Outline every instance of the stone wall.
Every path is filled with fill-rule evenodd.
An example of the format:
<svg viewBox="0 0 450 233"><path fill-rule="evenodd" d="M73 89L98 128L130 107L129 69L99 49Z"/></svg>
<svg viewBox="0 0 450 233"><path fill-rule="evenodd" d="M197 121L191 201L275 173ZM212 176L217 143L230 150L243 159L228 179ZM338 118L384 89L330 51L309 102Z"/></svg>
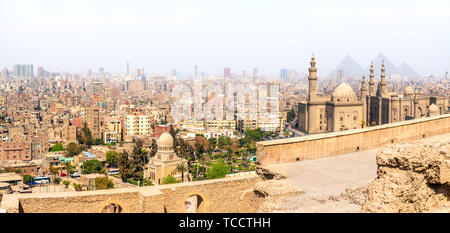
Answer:
<svg viewBox="0 0 450 233"><path fill-rule="evenodd" d="M123 188L104 190L73 192L47 193L45 194L5 194L0 207L10 213L24 212L28 213L99 213L103 211L105 207L112 204L120 206L122 213L181 213L185 212L185 201L193 195L198 195L202 200L198 208L197 212L219 213L236 212L249 212L254 211L254 207L241 204L242 200L241 196L248 190L253 190L254 185L262 179L254 173L246 175L231 177L220 179L156 186L145 187Z"/></svg>
<svg viewBox="0 0 450 233"><path fill-rule="evenodd" d="M310 135L302 137L269 141L257 142L257 153L258 161L263 165L315 159L354 152L361 150L368 150L380 147L386 144L416 140L425 137L442 134L450 132L450 114L399 122L360 129L331 133Z"/></svg>
<svg viewBox="0 0 450 233"><path fill-rule="evenodd" d="M202 202L199 207L198 212L215 213L227 213L248 212L247 206L240 206L241 195L247 190L252 190L254 186L261 179L256 175L251 176L241 177L233 177L215 180L201 181L203 182L197 184L193 183L188 183L174 184L166 186L161 186L161 190L164 194L165 200L164 205L168 213L184 213L184 203L186 199L193 195L197 195L202 198Z"/></svg>

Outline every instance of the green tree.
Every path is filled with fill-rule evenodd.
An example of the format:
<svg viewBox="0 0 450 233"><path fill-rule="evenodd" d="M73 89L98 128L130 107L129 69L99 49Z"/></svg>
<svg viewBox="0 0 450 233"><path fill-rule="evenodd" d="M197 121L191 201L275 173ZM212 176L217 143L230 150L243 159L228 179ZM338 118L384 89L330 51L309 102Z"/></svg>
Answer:
<svg viewBox="0 0 450 233"><path fill-rule="evenodd" d="M158 149L157 144L155 139L152 139L151 150L149 154L149 157L154 157L156 154Z"/></svg>
<svg viewBox="0 0 450 233"><path fill-rule="evenodd" d="M75 166L72 165L71 162L68 161L64 163L64 167L69 176L73 174L75 171Z"/></svg>
<svg viewBox="0 0 450 233"><path fill-rule="evenodd" d="M117 167L118 165L119 157L119 153L115 151L111 150L107 152L106 153L106 163L113 167Z"/></svg>
<svg viewBox="0 0 450 233"><path fill-rule="evenodd" d="M290 109L292 110L288 111L287 116L287 122L290 122L295 119L296 115L296 114L294 109Z"/></svg>
<svg viewBox="0 0 450 233"><path fill-rule="evenodd" d="M35 178L33 177L35 176L28 175L24 175L23 178L23 183L26 184L33 183Z"/></svg>
<svg viewBox="0 0 450 233"><path fill-rule="evenodd" d="M80 133L77 138L78 138L79 143L85 145L86 148L90 148L93 143L94 143L93 139L92 134L88 126L87 127L87 122L84 122L83 126Z"/></svg>
<svg viewBox="0 0 450 233"><path fill-rule="evenodd" d="M218 147L222 149L226 146L228 145L232 145L233 143L230 137L224 136L219 136L218 141Z"/></svg>
<svg viewBox="0 0 450 233"><path fill-rule="evenodd" d="M104 166L102 162L98 160L90 160L86 161L81 165L83 175L84 174L103 173L105 172Z"/></svg>
<svg viewBox="0 0 450 233"><path fill-rule="evenodd" d="M95 189L110 189L114 188L114 184L111 180L106 177L98 177L94 179Z"/></svg>
<svg viewBox="0 0 450 233"><path fill-rule="evenodd" d="M209 138L208 141L209 143L208 150L212 150L212 151L216 149L216 147L217 139L215 138Z"/></svg>
<svg viewBox="0 0 450 233"><path fill-rule="evenodd" d="M65 187L67 188L69 186L70 182L71 181L65 180L62 182Z"/></svg>
<svg viewBox="0 0 450 233"><path fill-rule="evenodd" d="M167 175L169 176L164 177L162 180L161 184L169 184L178 183L178 180L171 175Z"/></svg>
<svg viewBox="0 0 450 233"><path fill-rule="evenodd" d="M68 157L72 157L81 153L82 152L82 148L75 143L73 142L71 142L67 145L66 150L66 156Z"/></svg>
<svg viewBox="0 0 450 233"><path fill-rule="evenodd" d="M229 174L231 168L222 162L216 162L209 168L206 174L206 178L209 179L224 178L226 174Z"/></svg>
<svg viewBox="0 0 450 233"><path fill-rule="evenodd" d="M62 144L60 143L56 143L51 149L50 151L53 152L64 151L64 148Z"/></svg>
<svg viewBox="0 0 450 233"><path fill-rule="evenodd" d="M248 168L249 153L248 151L244 149L245 150L240 151L242 152L240 153L243 165L246 168Z"/></svg>
<svg viewBox="0 0 450 233"><path fill-rule="evenodd" d="M186 164L187 163L183 162L176 165L176 171L181 173L182 177L182 182L184 182L184 174L187 170L188 169Z"/></svg>
<svg viewBox="0 0 450 233"><path fill-rule="evenodd" d="M76 191L82 191L82 186L80 184L76 183L72 183L73 186Z"/></svg>
<svg viewBox="0 0 450 233"><path fill-rule="evenodd" d="M51 165L49 165L49 169L48 170L51 175L59 175L59 170L58 168Z"/></svg>
<svg viewBox="0 0 450 233"><path fill-rule="evenodd" d="M121 175L122 181L126 182L131 176L130 162L129 155L127 151L122 151L124 152L120 153L119 160L118 160L120 175Z"/></svg>
<svg viewBox="0 0 450 233"><path fill-rule="evenodd" d="M138 140L137 140L133 148L133 150L130 161L130 172L131 178L135 179L133 180L139 180L142 184L145 163L146 164L148 162L147 155L148 153L143 149L143 145L142 141Z"/></svg>
<svg viewBox="0 0 450 233"><path fill-rule="evenodd" d="M96 138L94 144L95 145L104 145L104 141L100 138Z"/></svg>

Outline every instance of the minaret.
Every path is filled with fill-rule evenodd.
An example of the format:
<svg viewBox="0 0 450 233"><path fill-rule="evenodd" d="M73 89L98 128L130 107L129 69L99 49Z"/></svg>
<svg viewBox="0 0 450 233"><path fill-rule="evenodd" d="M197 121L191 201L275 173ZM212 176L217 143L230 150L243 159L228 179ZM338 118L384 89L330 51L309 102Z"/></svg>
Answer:
<svg viewBox="0 0 450 233"><path fill-rule="evenodd" d="M370 72L369 89L369 96L374 96L375 94L375 86L374 75L373 60L370 67Z"/></svg>
<svg viewBox="0 0 450 233"><path fill-rule="evenodd" d="M361 83L361 99L365 98L367 95L367 91L366 86L365 77L364 75Z"/></svg>
<svg viewBox="0 0 450 233"><path fill-rule="evenodd" d="M414 110L413 115L414 113L414 119L421 117L417 115L419 115L419 113L417 107L418 109L418 94L417 89L414 94L413 105L414 103Z"/></svg>
<svg viewBox="0 0 450 233"><path fill-rule="evenodd" d="M367 118L367 91L366 86L365 77L364 75L361 84L361 100L363 105L362 112L362 119L364 122L365 123L361 122L361 128L364 128L367 123L368 119Z"/></svg>
<svg viewBox="0 0 450 233"><path fill-rule="evenodd" d="M383 97L387 97L384 94L387 92L386 87L385 71L385 67L384 62L383 60L381 71L381 76L380 74L381 78L380 82L381 88L381 96Z"/></svg>
<svg viewBox="0 0 450 233"><path fill-rule="evenodd" d="M313 55L310 62L311 67L309 69L309 77L308 75L309 83L309 92L308 101L311 101L317 94L317 75L316 77L317 68L315 67L316 63L315 59L314 54Z"/></svg>

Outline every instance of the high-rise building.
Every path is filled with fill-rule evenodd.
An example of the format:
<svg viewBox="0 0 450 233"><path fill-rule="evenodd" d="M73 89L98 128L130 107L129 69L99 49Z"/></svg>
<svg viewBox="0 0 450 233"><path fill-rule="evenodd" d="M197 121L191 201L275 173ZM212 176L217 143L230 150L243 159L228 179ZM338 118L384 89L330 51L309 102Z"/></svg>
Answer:
<svg viewBox="0 0 450 233"><path fill-rule="evenodd" d="M297 73L295 69L290 69L289 72L288 76L289 80L296 80L297 78Z"/></svg>
<svg viewBox="0 0 450 233"><path fill-rule="evenodd" d="M30 64L25 65L17 64L15 65L14 66L14 76L19 77L33 78L34 77L33 70L33 66L34 65Z"/></svg>
<svg viewBox="0 0 450 233"><path fill-rule="evenodd" d="M257 79L258 77L258 68L254 67L256 68L253 68L253 79Z"/></svg>
<svg viewBox="0 0 450 233"><path fill-rule="evenodd" d="M280 78L283 79L288 79L288 69L283 68L283 69L280 70Z"/></svg>
<svg viewBox="0 0 450 233"><path fill-rule="evenodd" d="M224 68L224 77L226 78L230 78L231 76L231 69L229 68Z"/></svg>
<svg viewBox="0 0 450 233"><path fill-rule="evenodd" d="M95 140L96 138L100 138L100 108L97 106L92 106L94 107L90 107L86 108L86 119L87 125L90 130L92 134L92 138Z"/></svg>
<svg viewBox="0 0 450 233"><path fill-rule="evenodd" d="M194 77L197 77L198 75L198 65L195 65L194 70Z"/></svg>
<svg viewBox="0 0 450 233"><path fill-rule="evenodd" d="M128 77L129 73L129 62L127 62L127 73L126 73Z"/></svg>

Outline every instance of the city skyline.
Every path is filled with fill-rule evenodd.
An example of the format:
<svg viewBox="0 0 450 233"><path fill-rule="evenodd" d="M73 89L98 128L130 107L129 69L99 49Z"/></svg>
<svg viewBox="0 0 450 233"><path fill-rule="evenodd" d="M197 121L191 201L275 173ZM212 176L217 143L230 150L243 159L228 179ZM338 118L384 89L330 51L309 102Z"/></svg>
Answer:
<svg viewBox="0 0 450 233"><path fill-rule="evenodd" d="M248 1L244 2L234 1L221 5L205 1L176 1L172 4L156 1L125 3L108 1L108 10L102 8L107 3L103 1L90 2L86 1L74 3L66 1L1 1L0 6L0 27L5 36L0 37L0 68L6 67L11 70L14 64L32 64L54 72L87 73L89 68L96 72L101 67L115 74L126 73L126 63L130 62L130 74L138 68L143 68L149 73L166 73L174 69L189 75L194 74L194 66L198 65L198 73L220 74L225 67L230 67L233 72L239 75L244 69L249 75L254 67L258 67L260 74L278 77L281 68L295 69L300 72L305 72L312 52L322 64L318 69L318 76L325 76L347 55L351 55L357 62L365 67L378 53L383 53L397 66L404 62L424 77L433 74L441 76L449 69L450 52L450 33L446 28L450 20L450 3L443 1L399 1L392 3L385 1L370 1L363 4L355 1L346 1L339 3L324 1L316 3L292 1Z"/></svg>

